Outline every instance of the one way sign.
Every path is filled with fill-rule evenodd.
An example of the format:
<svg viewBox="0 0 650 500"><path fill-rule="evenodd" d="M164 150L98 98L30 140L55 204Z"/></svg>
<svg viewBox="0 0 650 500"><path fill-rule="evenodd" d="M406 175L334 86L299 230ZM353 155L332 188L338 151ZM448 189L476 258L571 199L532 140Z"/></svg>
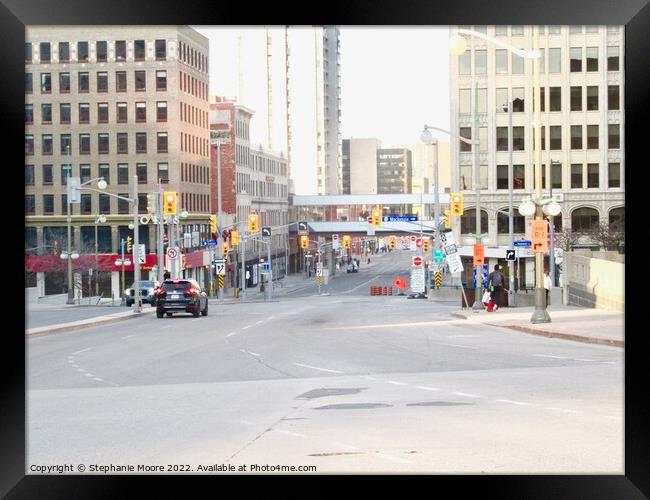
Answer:
<svg viewBox="0 0 650 500"><path fill-rule="evenodd" d="M512 261L516 260L515 251L514 249L507 249L506 252L506 260L508 261Z"/></svg>

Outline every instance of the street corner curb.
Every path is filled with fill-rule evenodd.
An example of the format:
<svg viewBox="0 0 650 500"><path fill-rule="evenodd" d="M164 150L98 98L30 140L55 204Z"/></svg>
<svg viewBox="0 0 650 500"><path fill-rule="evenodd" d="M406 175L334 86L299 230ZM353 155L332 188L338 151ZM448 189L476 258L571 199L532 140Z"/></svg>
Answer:
<svg viewBox="0 0 650 500"><path fill-rule="evenodd" d="M467 319L469 318L465 315L461 313L457 312L452 312L451 315L453 317L461 319Z"/></svg>
<svg viewBox="0 0 650 500"><path fill-rule="evenodd" d="M508 325L490 324L490 326L495 326L508 328L514 330L550 338L557 338L587 343L598 344L619 347L624 347L625 343L624 340L601 338L572 334L560 332L543 330L519 325Z"/></svg>
<svg viewBox="0 0 650 500"><path fill-rule="evenodd" d="M94 321L83 320L78 322L74 322L54 325L35 328L26 330L24 334L28 337L34 337L79 330L96 326L104 325L143 316L144 312L138 315L134 314L125 315L117 317L105 317L102 319L95 318Z"/></svg>

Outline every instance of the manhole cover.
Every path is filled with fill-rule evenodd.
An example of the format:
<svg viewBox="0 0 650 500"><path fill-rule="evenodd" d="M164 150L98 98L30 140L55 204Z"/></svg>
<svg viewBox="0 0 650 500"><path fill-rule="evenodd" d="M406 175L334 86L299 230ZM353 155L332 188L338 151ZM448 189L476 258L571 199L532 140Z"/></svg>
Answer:
<svg viewBox="0 0 650 500"><path fill-rule="evenodd" d="M298 396L294 399L313 399L322 397L344 395L353 394L357 394L366 389L368 389L364 387L360 388L321 388L312 390Z"/></svg>
<svg viewBox="0 0 650 500"><path fill-rule="evenodd" d="M450 406L467 405L471 405L475 403L456 402L440 401L434 401L430 402L426 402L410 403L405 406Z"/></svg>
<svg viewBox="0 0 650 500"><path fill-rule="evenodd" d="M351 403L349 404L337 404L327 405L315 408L319 410L338 409L372 409L386 407L391 407L392 405L380 403Z"/></svg>

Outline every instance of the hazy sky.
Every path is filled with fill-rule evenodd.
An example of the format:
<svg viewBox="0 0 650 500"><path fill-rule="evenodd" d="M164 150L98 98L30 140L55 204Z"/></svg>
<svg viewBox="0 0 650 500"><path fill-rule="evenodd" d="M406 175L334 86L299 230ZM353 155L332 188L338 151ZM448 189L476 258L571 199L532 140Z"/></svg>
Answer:
<svg viewBox="0 0 650 500"><path fill-rule="evenodd" d="M417 142L424 123L449 129L449 68L447 42L448 27L355 27L341 26L341 115L342 137L376 137L384 144ZM256 111L250 128L253 142L266 143L267 133L265 31L264 27L241 27L231 26L193 27L210 40L210 95L238 96L240 92L238 81L239 70L244 75L243 104ZM273 91L282 94L284 54L282 28L270 28L273 39ZM273 109L274 121L274 150L285 150L284 136L279 129L284 127L282 106ZM237 40L238 34L242 34L241 49ZM238 50L241 50L242 62L238 64Z"/></svg>

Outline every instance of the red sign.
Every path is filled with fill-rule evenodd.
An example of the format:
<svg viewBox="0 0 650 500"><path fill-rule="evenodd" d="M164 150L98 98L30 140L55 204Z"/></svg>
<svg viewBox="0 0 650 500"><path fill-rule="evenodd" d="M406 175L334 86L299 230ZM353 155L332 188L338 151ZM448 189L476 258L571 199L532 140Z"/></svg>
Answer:
<svg viewBox="0 0 650 500"><path fill-rule="evenodd" d="M473 265L483 265L484 263L484 245L476 244L474 246L474 254Z"/></svg>
<svg viewBox="0 0 650 500"><path fill-rule="evenodd" d="M416 240L416 236L412 235L411 234L410 239L411 241L415 241Z"/></svg>
<svg viewBox="0 0 650 500"><path fill-rule="evenodd" d="M338 240L339 237L338 234L333 234L332 236L332 240L334 241Z"/></svg>
<svg viewBox="0 0 650 500"><path fill-rule="evenodd" d="M542 253L548 252L548 222L543 219L537 219L532 221L531 226L531 234L532 248L533 252Z"/></svg>
<svg viewBox="0 0 650 500"><path fill-rule="evenodd" d="M418 256L414 256L412 260L412 263L413 267L421 267L423 263L423 261L422 257Z"/></svg>
<svg viewBox="0 0 650 500"><path fill-rule="evenodd" d="M417 247L421 247L422 245L422 238L417 238L416 241L416 245Z"/></svg>

